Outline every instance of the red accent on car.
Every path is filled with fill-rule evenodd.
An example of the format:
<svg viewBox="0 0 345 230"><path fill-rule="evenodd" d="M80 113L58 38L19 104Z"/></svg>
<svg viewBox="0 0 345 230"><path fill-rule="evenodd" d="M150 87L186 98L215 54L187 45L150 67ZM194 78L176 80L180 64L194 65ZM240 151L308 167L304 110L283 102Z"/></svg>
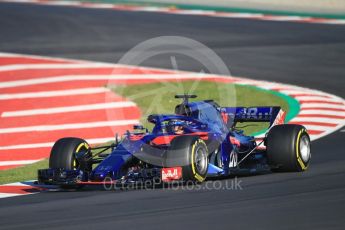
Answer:
<svg viewBox="0 0 345 230"><path fill-rule="evenodd" d="M178 180L182 178L182 167L173 167L171 168L162 168L162 181L164 182L168 182L174 180Z"/></svg>
<svg viewBox="0 0 345 230"><path fill-rule="evenodd" d="M227 125L228 121L228 114L224 112L221 113L221 115L223 120Z"/></svg>
<svg viewBox="0 0 345 230"><path fill-rule="evenodd" d="M177 135L167 135L159 136L152 140L151 143L155 145L165 145L170 144L170 143L175 137L180 136L198 136L203 140L208 140L208 133L206 132L196 132L192 133Z"/></svg>
<svg viewBox="0 0 345 230"><path fill-rule="evenodd" d="M114 180L107 180L105 181L88 181L83 182L81 181L76 183L79 185L115 185L116 183L116 181Z"/></svg>
<svg viewBox="0 0 345 230"><path fill-rule="evenodd" d="M232 144L237 146L238 147L242 146L241 145L240 141L234 137L230 136L230 141Z"/></svg>
<svg viewBox="0 0 345 230"><path fill-rule="evenodd" d="M280 110L275 120L276 121L274 121L272 126L285 124L286 112L282 110Z"/></svg>
<svg viewBox="0 0 345 230"><path fill-rule="evenodd" d="M138 134L140 135L131 135L130 138L131 141L136 141L140 140L145 136L142 134Z"/></svg>
<svg viewBox="0 0 345 230"><path fill-rule="evenodd" d="M151 144L158 145L165 145L170 144L170 142L178 135L166 135L162 136L159 136L155 138L155 139L151 141L153 143Z"/></svg>

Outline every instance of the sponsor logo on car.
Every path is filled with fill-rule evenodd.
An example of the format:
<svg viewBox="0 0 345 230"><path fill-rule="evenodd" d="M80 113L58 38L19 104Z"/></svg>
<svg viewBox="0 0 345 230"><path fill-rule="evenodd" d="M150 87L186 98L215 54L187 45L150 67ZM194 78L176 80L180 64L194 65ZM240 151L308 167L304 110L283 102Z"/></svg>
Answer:
<svg viewBox="0 0 345 230"><path fill-rule="evenodd" d="M173 167L171 168L163 168L162 171L162 181L164 182L168 182L174 180L178 180L182 178L182 168L180 167Z"/></svg>

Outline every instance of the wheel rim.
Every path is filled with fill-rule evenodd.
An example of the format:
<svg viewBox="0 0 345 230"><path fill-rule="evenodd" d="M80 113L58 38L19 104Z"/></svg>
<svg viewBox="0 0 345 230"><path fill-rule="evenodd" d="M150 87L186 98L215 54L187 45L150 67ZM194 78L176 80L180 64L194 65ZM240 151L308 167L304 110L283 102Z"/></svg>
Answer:
<svg viewBox="0 0 345 230"><path fill-rule="evenodd" d="M308 162L310 158L310 143L309 138L305 135L301 138L300 145L300 153L301 157L304 162Z"/></svg>
<svg viewBox="0 0 345 230"><path fill-rule="evenodd" d="M80 169L80 165L76 157L76 155L82 151L87 151L88 149L88 145L85 143L81 143L77 148L75 151L72 161L72 166L73 170L75 170Z"/></svg>
<svg viewBox="0 0 345 230"><path fill-rule="evenodd" d="M206 173L207 167L207 158L206 151L202 148L198 148L195 155L195 164L197 171L201 174L202 174Z"/></svg>

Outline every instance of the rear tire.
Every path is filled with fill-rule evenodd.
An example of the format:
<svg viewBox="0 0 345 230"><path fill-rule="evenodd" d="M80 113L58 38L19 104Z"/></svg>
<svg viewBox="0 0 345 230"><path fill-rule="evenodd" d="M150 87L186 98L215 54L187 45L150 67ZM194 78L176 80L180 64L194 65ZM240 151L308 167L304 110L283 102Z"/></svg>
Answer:
<svg viewBox="0 0 345 230"><path fill-rule="evenodd" d="M196 136L180 136L174 138L171 143L169 150L167 151L166 158L165 167L182 167L182 177L185 182L189 181L196 182L202 182L206 179L208 168L208 149L206 144L203 140Z"/></svg>
<svg viewBox="0 0 345 230"><path fill-rule="evenodd" d="M288 124L283 125L279 125L272 127L267 136L266 142L267 150L267 154L268 162L272 169L272 171L287 172L298 172L307 170L309 165L311 156L310 151L310 138L304 126L298 125Z"/></svg>

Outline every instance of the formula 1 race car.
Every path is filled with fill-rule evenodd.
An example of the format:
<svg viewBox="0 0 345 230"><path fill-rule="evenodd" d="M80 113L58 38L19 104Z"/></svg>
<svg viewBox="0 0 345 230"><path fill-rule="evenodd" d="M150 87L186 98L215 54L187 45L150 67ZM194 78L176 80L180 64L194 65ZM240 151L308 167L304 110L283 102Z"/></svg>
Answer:
<svg viewBox="0 0 345 230"><path fill-rule="evenodd" d="M115 142L111 145L91 148L85 140L72 137L62 138L55 143L51 151L49 162L49 169L42 169L38 171L38 183L59 185L63 187L70 187L88 184L100 184L106 182L128 184L153 180L158 180L162 183L167 183L173 181L191 181L195 183L202 182L209 177L217 178L244 173L256 173L263 169L275 172L299 172L307 169L311 158L310 147L310 139L305 127L299 125L285 124L285 112L279 107L222 107L211 100L190 102L189 98L196 98L196 95L176 95L175 98L183 99L183 103L177 105L173 114L148 115L148 122L153 123L154 127L151 132L139 124L134 127L134 131L125 133L120 141L116 134ZM239 122L269 122L269 126L264 137L260 138L244 135L244 132L236 127Z"/></svg>

